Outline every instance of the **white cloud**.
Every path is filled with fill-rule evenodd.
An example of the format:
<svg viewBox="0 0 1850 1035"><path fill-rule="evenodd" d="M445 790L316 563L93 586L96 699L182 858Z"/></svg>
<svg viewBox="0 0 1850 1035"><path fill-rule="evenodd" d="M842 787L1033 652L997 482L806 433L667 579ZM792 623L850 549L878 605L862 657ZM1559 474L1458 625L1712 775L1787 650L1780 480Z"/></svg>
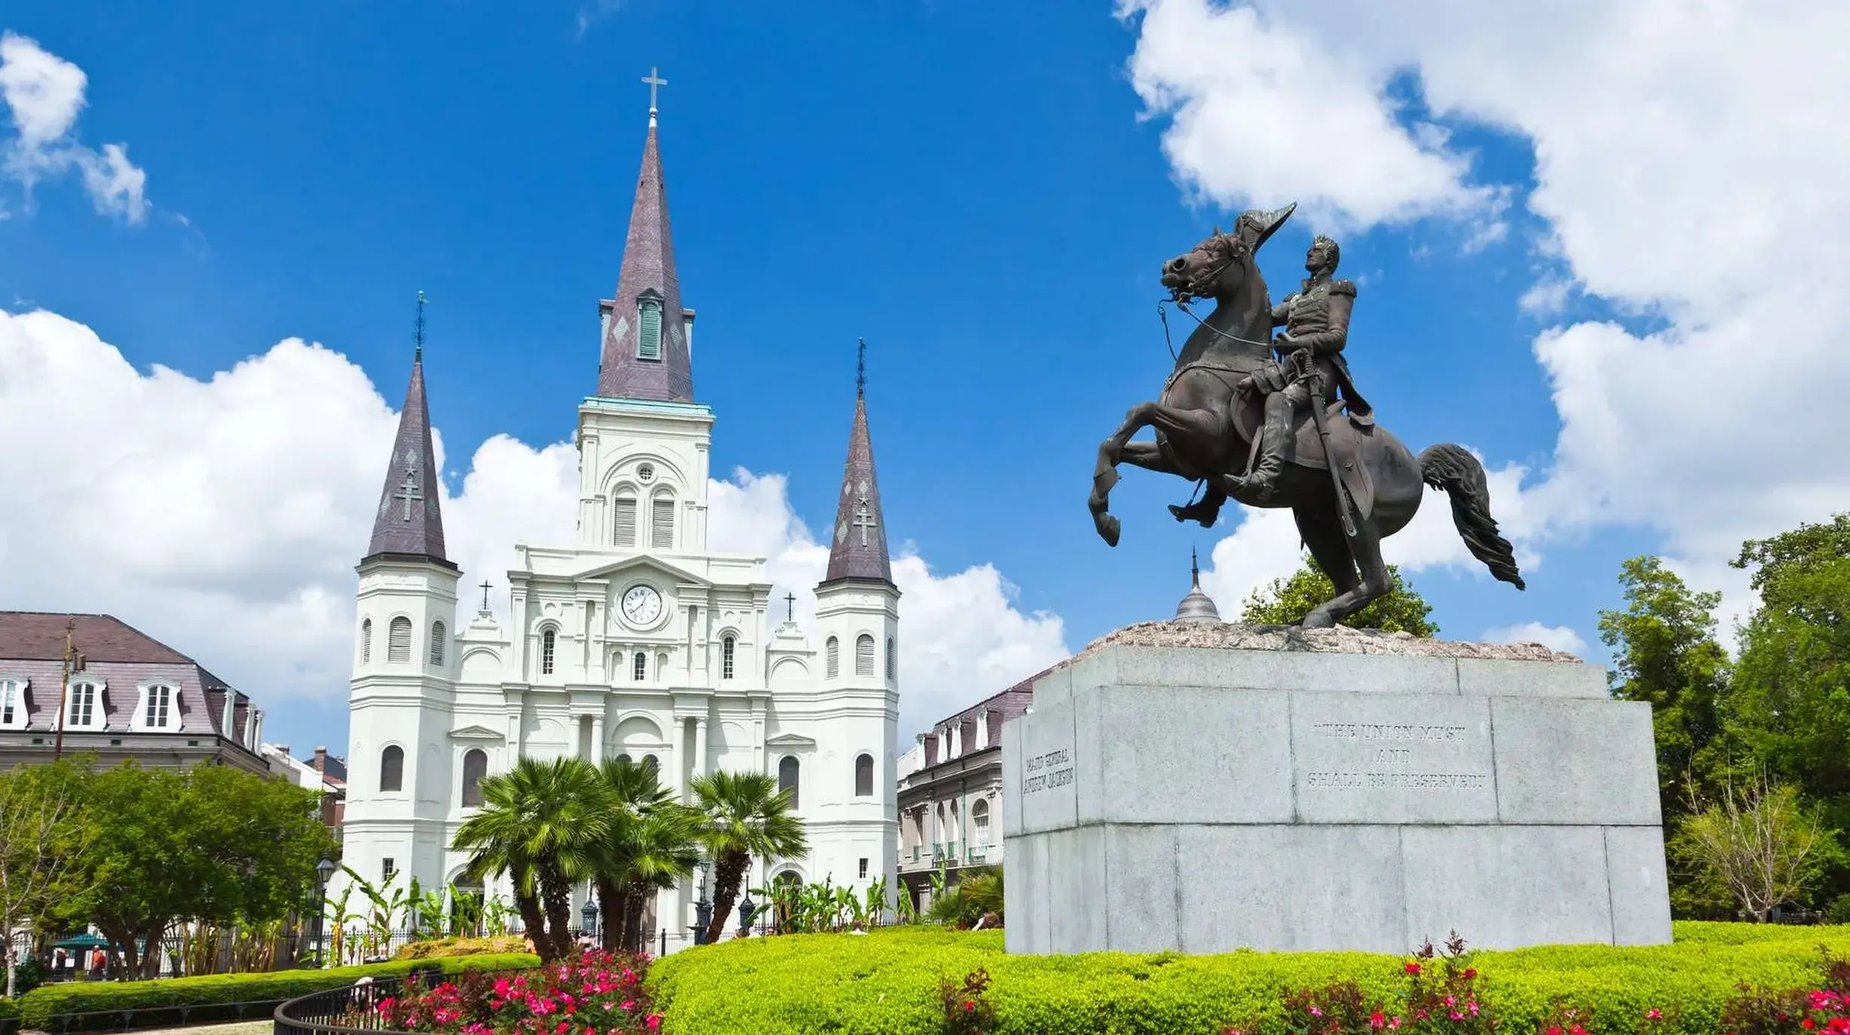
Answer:
<svg viewBox="0 0 1850 1035"><path fill-rule="evenodd" d="M1850 483L1808 443L1833 443L1843 434L1832 403L1813 390L1850 382L1850 190L1850 144L1837 99L1850 93L1850 67L1836 53L1850 33L1850 6L1730 1L1692 5L1671 0L1461 5L1440 0L1388 5L1363 0L1225 5L1204 0L1124 0L1118 12L1140 23L1130 77L1151 110L1173 116L1163 146L1184 185L1225 205L1308 198L1358 226L1399 222L1416 213L1482 221L1483 199L1514 185L1474 186L1468 152L1408 117L1382 84L1406 84L1444 124L1490 126L1528 140L1535 154L1534 189L1517 198L1546 228L1537 250L1552 260L1523 299L1524 309L1546 315L1576 292L1604 300L1620 313L1653 315L1659 329L1640 334L1613 323L1587 322L1547 329L1534 343L1562 422L1552 464L1516 504L1537 537L1602 523L1642 524L1660 532L1666 550L1709 572L1743 540L1850 507Z"/></svg>
<svg viewBox="0 0 1850 1035"><path fill-rule="evenodd" d="M21 187L29 206L34 185L76 169L98 212L138 224L146 218L145 172L128 160L126 144L106 143L99 152L75 139L76 120L85 104L86 74L76 65L44 50L35 40L9 32L0 36L0 100L6 105L14 131L13 139L0 144L0 169Z"/></svg>
<svg viewBox="0 0 1850 1035"><path fill-rule="evenodd" d="M1525 623L1486 630L1480 639L1485 642L1513 644L1518 643L1537 643L1557 651L1583 656L1587 646L1583 638L1571 628L1564 626L1551 626L1532 621Z"/></svg>
<svg viewBox="0 0 1850 1035"><path fill-rule="evenodd" d="M291 338L204 381L161 367L139 372L88 327L50 312L0 313L0 486L9 487L0 512L0 607L111 612L194 656L262 701L289 694L338 700L346 691L352 632L354 564L364 549L397 416L361 369L337 352ZM940 575L917 555L902 551L893 566L902 597L902 718L909 733L1067 655L1060 618L1017 609L1014 588L989 564ZM576 451L566 442L536 448L501 434L478 447L453 497L446 490L443 505L449 551L472 585L487 577L503 607L515 543L570 541L577 504ZM711 485L710 540L716 549L766 556L769 578L799 595L799 619L813 614L812 588L828 556L790 506L785 476L742 471ZM442 414L441 376L433 376L437 413Z"/></svg>

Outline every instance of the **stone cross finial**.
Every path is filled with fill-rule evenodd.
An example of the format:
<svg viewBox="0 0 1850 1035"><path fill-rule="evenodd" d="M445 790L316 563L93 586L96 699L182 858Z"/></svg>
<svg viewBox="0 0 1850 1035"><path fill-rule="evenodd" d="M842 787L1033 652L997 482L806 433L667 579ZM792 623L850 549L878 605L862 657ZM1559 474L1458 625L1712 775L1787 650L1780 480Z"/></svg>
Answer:
<svg viewBox="0 0 1850 1035"><path fill-rule="evenodd" d="M658 88L667 84L667 80L659 77L659 68L652 66L649 76L643 77L640 81L650 86L650 114L652 118L657 114Z"/></svg>
<svg viewBox="0 0 1850 1035"><path fill-rule="evenodd" d="M794 623L794 593L788 591L786 595L787 609L787 622Z"/></svg>
<svg viewBox="0 0 1850 1035"><path fill-rule="evenodd" d="M483 592L482 611L486 612L490 610L489 601L489 595L492 585L489 581L485 580L480 586Z"/></svg>

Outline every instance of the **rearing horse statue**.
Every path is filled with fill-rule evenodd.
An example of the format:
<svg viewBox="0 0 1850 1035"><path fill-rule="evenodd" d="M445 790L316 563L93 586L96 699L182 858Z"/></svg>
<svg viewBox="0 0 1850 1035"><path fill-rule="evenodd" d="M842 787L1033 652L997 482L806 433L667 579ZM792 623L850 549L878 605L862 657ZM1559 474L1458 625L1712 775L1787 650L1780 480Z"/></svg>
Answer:
<svg viewBox="0 0 1850 1035"><path fill-rule="evenodd" d="M1427 483L1449 494L1455 523L1470 552L1500 580L1524 587L1510 544L1498 534L1482 465L1460 445L1434 445L1416 456L1392 434L1380 426L1360 427L1330 405L1324 421L1300 421L1274 490L1263 498L1248 497L1235 476L1251 463L1264 402L1246 378L1274 362L1271 340L1272 309L1267 288L1254 259L1258 248L1290 217L1295 204L1276 211L1246 211L1229 234L1216 230L1188 252L1163 264L1162 281L1178 302L1209 296L1217 305L1189 336L1157 401L1132 406L1121 426L1099 446L1089 505L1098 533L1113 547L1120 537L1120 521L1107 510L1121 462L1203 483L1202 499L1170 510L1178 521L1193 520L1210 527L1229 497L1252 507L1290 507L1305 546L1337 589L1337 596L1313 609L1302 622L1305 627L1330 627L1391 590L1380 541L1405 527L1419 508ZM1155 429L1155 441L1131 441L1146 425Z"/></svg>

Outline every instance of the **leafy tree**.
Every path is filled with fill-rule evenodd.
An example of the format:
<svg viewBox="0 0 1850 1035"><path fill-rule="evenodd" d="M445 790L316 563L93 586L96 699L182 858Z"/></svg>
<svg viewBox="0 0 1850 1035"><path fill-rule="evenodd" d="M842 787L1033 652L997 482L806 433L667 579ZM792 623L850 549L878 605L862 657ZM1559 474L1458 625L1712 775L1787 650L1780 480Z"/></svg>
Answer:
<svg viewBox="0 0 1850 1035"><path fill-rule="evenodd" d="M1673 827L1694 800L1718 797L1728 762L1721 707L1729 686L1730 668L1726 654L1715 637L1718 593L1695 593L1657 557L1641 556L1624 561L1620 575L1626 608L1600 612L1599 629L1602 642L1613 649L1614 668L1608 678L1615 697L1651 703L1659 774L1660 797L1666 824Z"/></svg>
<svg viewBox="0 0 1850 1035"><path fill-rule="evenodd" d="M474 879L505 873L511 877L518 910L538 954L547 963L564 957L571 951L570 900L574 883L594 875L599 845L607 840L616 810L599 770L581 759L565 758L547 762L521 757L510 772L483 779L481 786L483 806L457 830L452 848L473 852L466 872Z"/></svg>
<svg viewBox="0 0 1850 1035"><path fill-rule="evenodd" d="M158 971L159 957L152 951L169 925L182 919L224 925L276 922L308 901L316 882L315 863L334 849L334 842L318 818L319 798L314 792L233 768L203 764L189 771L144 768L131 761L90 776L77 817L84 843L73 872L78 889L55 904L52 915L67 924L93 923L124 950L128 973L151 977Z"/></svg>
<svg viewBox="0 0 1850 1035"><path fill-rule="evenodd" d="M709 943L719 940L753 857L766 860L803 855L808 850L802 820L791 812L790 794L778 790L774 777L763 773L721 771L695 778L691 785L705 817L704 838L710 857L715 860L715 910L706 936Z"/></svg>
<svg viewBox="0 0 1850 1035"><path fill-rule="evenodd" d="M603 948L641 950L640 918L648 896L656 890L674 888L700 862L701 813L673 800L672 792L660 786L656 767L618 758L604 762L600 771L616 813L597 852L595 886L604 911Z"/></svg>
<svg viewBox="0 0 1850 1035"><path fill-rule="evenodd" d="M1298 624L1314 609L1337 595L1334 583L1308 558L1300 569L1287 580L1273 580L1270 585L1254 592L1245 603L1240 621L1247 624ZM1438 634L1440 628L1428 618L1431 607L1402 576L1397 565L1388 565L1391 591L1343 621L1345 626L1408 633L1416 637L1429 638Z"/></svg>
<svg viewBox="0 0 1850 1035"><path fill-rule="evenodd" d="M1850 514L1838 514L1828 523L1807 525L1765 539L1747 541L1733 565L1751 573L1751 583L1762 603L1740 630L1740 651L1729 708L1731 733L1777 778L1795 784L1807 797L1823 806L1826 823L1838 829L1850 829L1850 730ZM1836 894L1850 892L1850 872L1839 869L1831 883Z"/></svg>
<svg viewBox="0 0 1850 1035"><path fill-rule="evenodd" d="M1741 792L1730 781L1725 784L1718 802L1707 806L1692 798L1690 815L1681 823L1675 837L1678 848L1700 861L1707 871L1727 888L1742 912L1764 923L1773 909L1783 903L1801 900L1837 851L1835 835L1804 808L1794 787L1772 785L1764 781Z"/></svg>
<svg viewBox="0 0 1850 1035"><path fill-rule="evenodd" d="M76 820L89 772L70 759L45 765L26 766L0 775L0 932L11 933L48 913L52 906L78 889L72 883L79 859L86 847L86 827ZM16 995L16 964L7 952L5 995L10 999Z"/></svg>

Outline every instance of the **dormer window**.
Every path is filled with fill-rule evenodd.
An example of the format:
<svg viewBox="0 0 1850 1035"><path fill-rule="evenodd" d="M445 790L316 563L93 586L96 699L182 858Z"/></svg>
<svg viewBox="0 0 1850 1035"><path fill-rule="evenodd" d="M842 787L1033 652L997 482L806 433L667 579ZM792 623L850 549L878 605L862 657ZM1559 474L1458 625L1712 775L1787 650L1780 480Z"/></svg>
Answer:
<svg viewBox="0 0 1850 1035"><path fill-rule="evenodd" d="M103 684L85 681L70 684L65 719L66 728L79 729L102 729L104 724Z"/></svg>
<svg viewBox="0 0 1850 1035"><path fill-rule="evenodd" d="M637 358L642 360L657 361L661 360L661 341L663 308L660 296L646 292L638 301L638 325Z"/></svg>
<svg viewBox="0 0 1850 1035"><path fill-rule="evenodd" d="M144 730L167 730L175 727L174 719L176 711L175 692L172 686L160 683L153 683L140 686L141 697L136 718L140 721L134 725Z"/></svg>
<svg viewBox="0 0 1850 1035"><path fill-rule="evenodd" d="M28 718L25 697L27 681L22 679L0 678L0 728L13 729L22 729L26 726Z"/></svg>

